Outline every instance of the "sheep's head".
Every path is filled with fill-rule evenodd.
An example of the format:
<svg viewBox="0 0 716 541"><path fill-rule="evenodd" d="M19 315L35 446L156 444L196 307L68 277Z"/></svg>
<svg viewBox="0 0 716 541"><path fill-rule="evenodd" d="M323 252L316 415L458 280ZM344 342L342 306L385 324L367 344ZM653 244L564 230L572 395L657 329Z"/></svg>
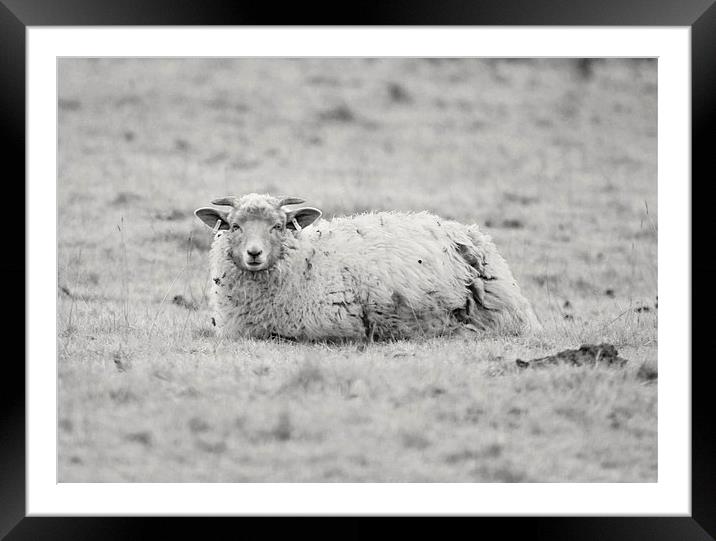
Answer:
<svg viewBox="0 0 716 541"><path fill-rule="evenodd" d="M303 203L302 199L289 197L280 198L252 193L241 197L227 197L213 200L211 204L233 207L226 212L209 207L203 207L196 210L195 214L203 223L216 232L223 229L229 244L228 256L241 268L248 271L262 271L272 268L284 253L284 246L289 235L294 235L303 228L311 224L321 216L321 210L309 207L288 210L283 207Z"/></svg>

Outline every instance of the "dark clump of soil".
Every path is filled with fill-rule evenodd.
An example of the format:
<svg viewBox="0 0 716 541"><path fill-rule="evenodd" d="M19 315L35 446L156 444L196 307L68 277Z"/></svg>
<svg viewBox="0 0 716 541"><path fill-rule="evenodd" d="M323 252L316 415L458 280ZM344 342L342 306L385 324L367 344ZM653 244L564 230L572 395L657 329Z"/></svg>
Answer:
<svg viewBox="0 0 716 541"><path fill-rule="evenodd" d="M139 443L145 446L152 446L152 434L147 431L140 431L127 434L124 436L124 440L132 442Z"/></svg>
<svg viewBox="0 0 716 541"><path fill-rule="evenodd" d="M129 390L124 388L119 388L121 389L109 390L109 396L112 401L118 404L126 404L138 401L137 396L133 392Z"/></svg>
<svg viewBox="0 0 716 541"><path fill-rule="evenodd" d="M401 85L394 82L388 83L388 91L391 101L398 103L412 103L412 98L409 92Z"/></svg>
<svg viewBox="0 0 716 541"><path fill-rule="evenodd" d="M277 422L274 428L270 431L270 435L276 439L280 441L286 441L292 438L293 433L293 429L289 413L285 411L280 414Z"/></svg>
<svg viewBox="0 0 716 541"><path fill-rule="evenodd" d="M154 214L155 219L165 221L173 221L180 220L186 217L189 213L182 211L178 209L171 209L170 211L162 212L158 212Z"/></svg>
<svg viewBox="0 0 716 541"><path fill-rule="evenodd" d="M658 371L656 366L645 363L641 365L636 375L637 379L647 382L652 382L658 380Z"/></svg>
<svg viewBox="0 0 716 541"><path fill-rule="evenodd" d="M131 204L139 201L143 198L141 196L135 193L131 192L119 192L115 198L110 203L115 206Z"/></svg>
<svg viewBox="0 0 716 541"><path fill-rule="evenodd" d="M323 372L316 366L312 364L305 364L284 384L283 389L301 389L305 391L324 388L323 387L325 380Z"/></svg>
<svg viewBox="0 0 716 541"><path fill-rule="evenodd" d="M65 111L77 111L81 109L81 101L74 99L64 99L62 98L58 100L58 109Z"/></svg>
<svg viewBox="0 0 716 541"><path fill-rule="evenodd" d="M352 110L346 105L341 105L336 107L322 111L318 115L318 119L322 121L328 122L349 123L355 121L356 117Z"/></svg>
<svg viewBox="0 0 716 541"><path fill-rule="evenodd" d="M565 364L575 366L594 365L598 364L621 367L625 365L627 360L618 356L618 351L613 345L605 343L597 345L590 344L582 345L579 349L573 350L565 350L553 355L534 359L527 361L520 359L516 359L517 366L521 368L536 367L559 364Z"/></svg>
<svg viewBox="0 0 716 541"><path fill-rule="evenodd" d="M489 219L485 221L485 225L488 227L502 228L507 229L520 229L524 228L525 224L521 220L517 219L512 219L509 218L505 219L497 220Z"/></svg>
<svg viewBox="0 0 716 541"><path fill-rule="evenodd" d="M516 203L525 206L530 205L539 201L539 198L531 196L529 196L513 193L505 193L504 196L505 201Z"/></svg>
<svg viewBox="0 0 716 541"><path fill-rule="evenodd" d="M307 140L308 144L315 146L319 146L323 144L323 140L321 137L317 136L310 136Z"/></svg>
<svg viewBox="0 0 716 541"><path fill-rule="evenodd" d="M73 424L69 419L63 418L64 419L60 419L59 424L58 422L60 428L64 431L69 432L67 433L72 432L73 428Z"/></svg>
<svg viewBox="0 0 716 541"><path fill-rule="evenodd" d="M73 295L69 288L65 286L61 285L60 287L59 285L59 290L67 296L71 298L73 298Z"/></svg>
<svg viewBox="0 0 716 541"><path fill-rule="evenodd" d="M220 454L225 452L227 448L226 442L221 441L215 441L213 442L205 441L201 439L196 439L196 447L203 451L214 454Z"/></svg>
<svg viewBox="0 0 716 541"><path fill-rule="evenodd" d="M185 152L191 149L191 146L189 142L183 139L179 138L178 138L174 140L174 149L181 152Z"/></svg>
<svg viewBox="0 0 716 541"><path fill-rule="evenodd" d="M542 287L546 286L554 288L559 285L560 281L560 276L553 274L541 274L539 275L532 276L532 278L536 284Z"/></svg>
<svg viewBox="0 0 716 541"><path fill-rule="evenodd" d="M189 430L193 433L200 433L207 432L211 427L208 422L203 419L199 417L194 417L189 420L188 425Z"/></svg>
<svg viewBox="0 0 716 541"><path fill-rule="evenodd" d="M116 368L120 372L125 372L129 367L129 359L126 353L121 351L117 351L112 355L113 362Z"/></svg>
<svg viewBox="0 0 716 541"><path fill-rule="evenodd" d="M582 80L587 81L593 78L596 64L599 59L591 58L583 58L575 60L575 66L578 77Z"/></svg>
<svg viewBox="0 0 716 541"><path fill-rule="evenodd" d="M172 303L178 306L185 308L189 310L195 310L199 308L196 303L192 301L188 300L182 295L175 295L172 300Z"/></svg>

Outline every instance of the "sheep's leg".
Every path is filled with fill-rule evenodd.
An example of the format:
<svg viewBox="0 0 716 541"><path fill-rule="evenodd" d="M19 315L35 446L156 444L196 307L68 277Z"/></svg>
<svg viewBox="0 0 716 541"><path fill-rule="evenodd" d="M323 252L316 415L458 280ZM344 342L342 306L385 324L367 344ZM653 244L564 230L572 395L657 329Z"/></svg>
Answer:
<svg viewBox="0 0 716 541"><path fill-rule="evenodd" d="M375 323L369 320L368 316L364 314L363 322L365 330L366 342L371 345L374 341L375 329Z"/></svg>
<svg viewBox="0 0 716 541"><path fill-rule="evenodd" d="M461 329L470 331L474 333L478 333L485 330L485 326L480 317L478 305L479 299L478 293L472 284L468 287L470 293L467 297L465 307L453 311L453 315L461 324Z"/></svg>
<svg viewBox="0 0 716 541"><path fill-rule="evenodd" d="M475 301L470 310L466 310L472 323L479 328L492 329L521 329L524 325L524 320L529 318L526 313L530 311L529 303L522 296L504 260L493 250L491 262L486 261L485 254L480 253L480 239L475 235L471 234L474 244L470 245L458 243L458 251L468 265L474 269L476 275L468 286L470 296ZM501 270L496 272L496 268ZM486 248L483 244L482 249Z"/></svg>
<svg viewBox="0 0 716 541"><path fill-rule="evenodd" d="M477 305L486 310L495 310L495 306L490 306L486 298L485 284L481 278L475 278L475 280L469 284L468 288L470 292L470 298L473 302L471 306L472 310L468 313L471 315L475 314L478 310Z"/></svg>
<svg viewBox="0 0 716 541"><path fill-rule="evenodd" d="M295 337L282 335L282 334L274 332L270 332L268 336L272 339L277 339L283 341L294 342L298 342L298 339Z"/></svg>
<svg viewBox="0 0 716 541"><path fill-rule="evenodd" d="M371 321L371 320L367 312L364 307L361 317L361 320L363 324L366 339L366 343L372 344L374 340L375 328L375 322Z"/></svg>

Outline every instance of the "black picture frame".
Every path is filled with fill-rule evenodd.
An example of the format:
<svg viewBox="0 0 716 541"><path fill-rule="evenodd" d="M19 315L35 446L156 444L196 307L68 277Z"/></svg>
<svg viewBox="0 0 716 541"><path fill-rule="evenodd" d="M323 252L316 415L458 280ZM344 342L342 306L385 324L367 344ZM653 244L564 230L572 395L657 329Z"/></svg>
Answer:
<svg viewBox="0 0 716 541"><path fill-rule="evenodd" d="M708 198L703 196L711 151L708 134L716 131L716 5L713 0L611 0L604 2L569 0L409 1L375 1L347 6L340 3L324 6L296 3L278 8L275 4L224 1L174 0L0 0L0 147L3 156L5 193L8 201L25 200L26 219L32 219L24 191L25 165L25 33L28 26L134 25L321 25L451 25L688 26L692 30L692 190L703 194L691 201L708 205ZM711 418L711 384L708 355L692 363L692 513L690 517L478 518L480 529L487 525L498 528L502 537L517 534L546 539L659 539L704 540L716 537L716 425ZM150 525L160 526L165 536L174 528L190 534L195 526L205 537L207 521L191 527L183 519L171 524L156 519L104 518L25 518L25 385L25 371L18 355L6 355L3 365L4 390L0 393L0 536L8 535L7 539L86 538L124 538L140 532L146 537ZM15 242L0 265L0 274L5 284L24 283L25 289L9 286L6 295L22 296L29 286L25 272L25 241L7 221L8 243ZM692 235L703 237L698 245L709 245L714 228L703 213L692 212ZM347 524L329 526L335 536L357 537L375 521L353 519ZM25 319L11 309L5 344L17 343L17 336L25 332ZM701 337L714 337L707 329L711 318L692 318L692 332ZM713 271L712 264L702 261L692 264L692 273ZM296 532L306 521L295 519L285 527ZM24 306L25 297L6 301L6 306ZM704 305L710 301L710 290L698 295ZM265 529L264 521L250 521L256 531ZM16 198L7 189L20 191ZM425 523L417 525L425 533ZM444 536L444 526L436 526Z"/></svg>

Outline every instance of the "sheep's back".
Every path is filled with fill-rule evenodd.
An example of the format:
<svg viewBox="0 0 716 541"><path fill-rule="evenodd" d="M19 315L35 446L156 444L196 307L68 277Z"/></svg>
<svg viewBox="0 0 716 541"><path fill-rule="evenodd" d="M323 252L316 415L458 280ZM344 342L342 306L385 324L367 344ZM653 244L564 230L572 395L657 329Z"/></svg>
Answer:
<svg viewBox="0 0 716 541"><path fill-rule="evenodd" d="M453 309L465 304L465 284L470 281L472 271L456 250L456 241L470 242L466 226L442 219L429 213L384 213L365 214L318 222L311 232L312 241L318 248L318 257L324 257L327 264L338 261L348 273L352 274L369 304L389 305L404 304L414 310Z"/></svg>

